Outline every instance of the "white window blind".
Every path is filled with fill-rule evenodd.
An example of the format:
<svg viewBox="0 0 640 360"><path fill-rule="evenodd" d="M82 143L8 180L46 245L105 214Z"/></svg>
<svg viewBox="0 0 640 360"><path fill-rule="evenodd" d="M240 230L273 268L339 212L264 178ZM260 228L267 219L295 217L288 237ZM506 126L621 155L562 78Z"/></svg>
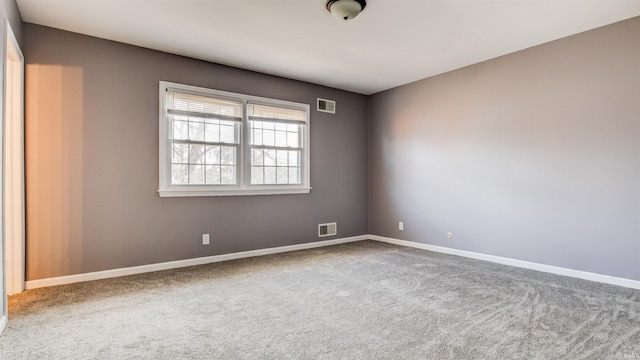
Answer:
<svg viewBox="0 0 640 360"><path fill-rule="evenodd" d="M249 120L282 122L287 123L304 123L306 120L306 114L304 111L279 107L261 105L257 104L249 104Z"/></svg>
<svg viewBox="0 0 640 360"><path fill-rule="evenodd" d="M309 156L308 141L309 105L243 95L165 82L160 82L161 115L160 120L160 196L242 195L251 194L300 193L309 191Z"/></svg>

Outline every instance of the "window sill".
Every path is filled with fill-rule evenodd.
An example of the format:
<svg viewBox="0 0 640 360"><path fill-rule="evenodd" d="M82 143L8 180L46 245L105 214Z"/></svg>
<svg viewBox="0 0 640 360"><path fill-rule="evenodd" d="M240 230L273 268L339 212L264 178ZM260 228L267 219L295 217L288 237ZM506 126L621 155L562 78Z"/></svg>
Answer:
<svg viewBox="0 0 640 360"><path fill-rule="evenodd" d="M312 188L310 187L297 187L295 188L279 188L281 189L267 188L222 190L213 190L191 189L186 188L178 189L172 189L158 190L159 196L162 197L193 197L216 196L235 196L258 195L275 195L298 194L302 194L309 193Z"/></svg>

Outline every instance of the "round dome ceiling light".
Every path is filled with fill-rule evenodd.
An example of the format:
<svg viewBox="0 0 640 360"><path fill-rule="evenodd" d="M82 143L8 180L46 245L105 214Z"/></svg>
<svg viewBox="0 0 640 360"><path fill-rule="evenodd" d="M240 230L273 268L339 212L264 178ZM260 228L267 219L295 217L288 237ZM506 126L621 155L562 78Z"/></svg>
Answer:
<svg viewBox="0 0 640 360"><path fill-rule="evenodd" d="M365 8L366 4L366 0L328 0L326 4L327 10L336 18L340 20L350 20L354 18Z"/></svg>

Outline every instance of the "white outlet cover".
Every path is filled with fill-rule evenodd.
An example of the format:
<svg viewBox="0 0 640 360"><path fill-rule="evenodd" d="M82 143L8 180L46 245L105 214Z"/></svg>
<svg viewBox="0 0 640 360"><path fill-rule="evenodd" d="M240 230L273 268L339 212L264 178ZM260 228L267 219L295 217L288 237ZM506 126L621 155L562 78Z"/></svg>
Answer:
<svg viewBox="0 0 640 360"><path fill-rule="evenodd" d="M203 234L202 239L202 244L205 245L209 245L210 243L210 235L208 234Z"/></svg>
<svg viewBox="0 0 640 360"><path fill-rule="evenodd" d="M399 230L402 231L404 230L404 224L403 222L399 222L398 225Z"/></svg>

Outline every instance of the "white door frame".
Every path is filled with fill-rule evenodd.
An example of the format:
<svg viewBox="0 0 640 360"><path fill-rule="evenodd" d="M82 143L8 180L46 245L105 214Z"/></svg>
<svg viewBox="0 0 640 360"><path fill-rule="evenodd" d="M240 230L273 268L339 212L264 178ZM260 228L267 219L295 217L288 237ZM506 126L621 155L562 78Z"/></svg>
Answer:
<svg viewBox="0 0 640 360"><path fill-rule="evenodd" d="M7 296L24 291L25 277L25 182L24 147L24 57L9 22L5 19L4 78L4 90L3 153L3 236L5 244L5 271Z"/></svg>

